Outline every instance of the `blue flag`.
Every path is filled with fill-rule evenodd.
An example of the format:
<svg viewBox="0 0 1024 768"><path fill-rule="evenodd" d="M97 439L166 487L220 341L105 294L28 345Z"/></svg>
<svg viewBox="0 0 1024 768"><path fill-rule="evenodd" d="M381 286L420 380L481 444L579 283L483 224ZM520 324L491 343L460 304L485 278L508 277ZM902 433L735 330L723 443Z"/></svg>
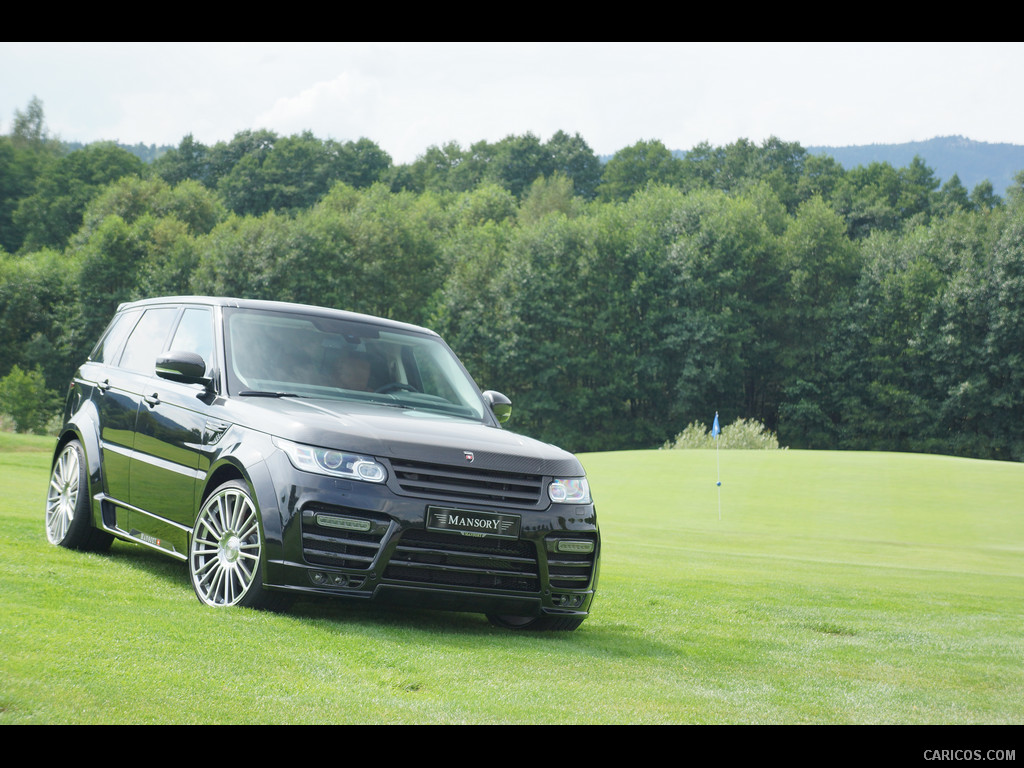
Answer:
<svg viewBox="0 0 1024 768"><path fill-rule="evenodd" d="M721 432L719 424L719 419L718 412L716 412L715 415L711 432L711 436L714 438L718 436Z"/></svg>

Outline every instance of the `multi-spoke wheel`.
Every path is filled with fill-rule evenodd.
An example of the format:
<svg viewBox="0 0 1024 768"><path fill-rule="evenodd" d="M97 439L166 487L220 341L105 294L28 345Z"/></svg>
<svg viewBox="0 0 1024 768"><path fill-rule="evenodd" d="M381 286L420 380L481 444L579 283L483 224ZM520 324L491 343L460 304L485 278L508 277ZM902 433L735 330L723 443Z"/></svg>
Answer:
<svg viewBox="0 0 1024 768"><path fill-rule="evenodd" d="M48 539L51 543L69 548L101 551L108 548L113 539L110 534L93 528L90 519L88 484L83 449L77 441L70 441L64 448L53 465L46 503L45 526Z"/></svg>
<svg viewBox="0 0 1024 768"><path fill-rule="evenodd" d="M271 607L271 600L264 592L262 586L262 543L258 511L245 484L238 481L230 481L217 488L202 505L193 530L189 551L189 569L193 586L199 599L205 604L216 607L236 605L251 607Z"/></svg>

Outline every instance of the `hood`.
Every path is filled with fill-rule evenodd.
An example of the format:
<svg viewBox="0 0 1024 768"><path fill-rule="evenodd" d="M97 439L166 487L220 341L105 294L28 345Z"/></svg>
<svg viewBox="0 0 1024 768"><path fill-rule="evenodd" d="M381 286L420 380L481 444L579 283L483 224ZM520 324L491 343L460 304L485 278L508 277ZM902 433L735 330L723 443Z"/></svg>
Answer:
<svg viewBox="0 0 1024 768"><path fill-rule="evenodd" d="M472 454L474 468L556 476L577 476L585 474L581 465L571 453L546 443L483 423L422 410L348 401L296 398L240 398L231 400L231 421L295 442L381 457L461 465L467 465L467 452Z"/></svg>

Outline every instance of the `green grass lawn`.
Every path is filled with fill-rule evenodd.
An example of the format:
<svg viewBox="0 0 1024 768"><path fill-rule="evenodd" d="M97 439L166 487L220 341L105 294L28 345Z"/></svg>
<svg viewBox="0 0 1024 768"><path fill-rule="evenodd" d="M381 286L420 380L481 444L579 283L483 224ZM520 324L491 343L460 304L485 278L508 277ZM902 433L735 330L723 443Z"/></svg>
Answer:
<svg viewBox="0 0 1024 768"><path fill-rule="evenodd" d="M493 629L481 615L387 609L338 601L302 601L285 614L203 608L192 594L184 565L118 541L103 557L51 547L43 532L43 503L52 441L0 434L0 723L1019 723L1024 721L1024 465L905 454L722 451L720 520L714 451L649 451L584 455L602 524L603 556L599 593L592 616L575 633L521 634Z"/></svg>

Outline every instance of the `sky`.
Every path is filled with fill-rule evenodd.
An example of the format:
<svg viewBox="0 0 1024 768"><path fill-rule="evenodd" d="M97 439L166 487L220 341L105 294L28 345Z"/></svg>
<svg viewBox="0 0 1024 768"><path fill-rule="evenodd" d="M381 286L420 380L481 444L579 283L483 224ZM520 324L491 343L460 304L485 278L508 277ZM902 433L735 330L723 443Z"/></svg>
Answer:
<svg viewBox="0 0 1024 768"><path fill-rule="evenodd" d="M48 131L66 141L114 140L126 144L177 145L187 133L206 145L229 140L240 130L266 128L285 136L309 129L317 138L345 141L368 137L400 163L412 162L430 146L455 140L463 146L530 132L547 141L557 130L580 134L597 154L609 155L640 140L658 139L671 149L686 150L705 140L718 147L745 138L760 143L770 136L812 147L921 141L938 136L961 135L979 142L1024 144L1024 43L66 43L0 42L0 134L9 133L15 110L24 110L33 95L42 100Z"/></svg>

